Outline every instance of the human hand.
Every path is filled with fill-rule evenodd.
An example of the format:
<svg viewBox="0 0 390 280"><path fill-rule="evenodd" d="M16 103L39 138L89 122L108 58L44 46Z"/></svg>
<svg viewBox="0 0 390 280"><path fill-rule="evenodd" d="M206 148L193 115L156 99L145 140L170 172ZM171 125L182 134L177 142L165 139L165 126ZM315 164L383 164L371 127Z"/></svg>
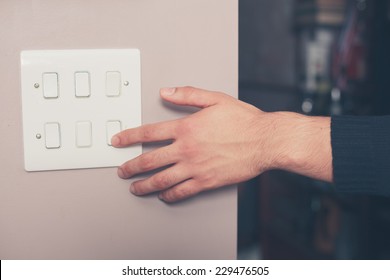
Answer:
<svg viewBox="0 0 390 280"><path fill-rule="evenodd" d="M200 192L244 181L256 176L265 170L272 168L273 159L263 135L272 128L272 122L267 121L267 113L225 94L188 87L161 89L161 97L167 101L177 105L200 107L202 110L184 118L176 120L153 124L149 124L123 131L112 138L112 146L119 148L138 143L172 140L172 143L166 146L144 154L123 164L118 169L118 176L124 179L130 178L136 175L163 167L168 167L146 179L134 181L130 188L131 192L136 195L143 195L159 191L159 198L167 202L173 202L190 197Z"/></svg>
<svg viewBox="0 0 390 280"><path fill-rule="evenodd" d="M248 180L269 169L284 169L317 179L331 182L333 180L332 153L330 139L330 117L309 117L289 112L266 113L248 104L235 99L225 94L188 87L161 89L162 99L177 105L199 107L200 111L181 119L142 126L123 131L112 138L112 145L119 148L138 143L172 140L171 144L144 154L123 164L118 170L118 175L124 179L146 172L165 167L167 168L145 179L136 181L129 188L134 195L143 195L154 192L159 192L159 198L167 202L172 202L187 198L203 191Z"/></svg>

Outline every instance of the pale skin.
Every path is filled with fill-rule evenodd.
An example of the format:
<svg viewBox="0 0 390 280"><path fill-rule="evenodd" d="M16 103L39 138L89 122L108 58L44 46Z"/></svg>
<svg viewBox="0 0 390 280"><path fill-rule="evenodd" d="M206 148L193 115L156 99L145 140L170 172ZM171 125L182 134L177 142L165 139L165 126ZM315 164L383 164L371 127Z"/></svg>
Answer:
<svg viewBox="0 0 390 280"><path fill-rule="evenodd" d="M167 167L145 179L134 181L129 188L132 193L139 196L157 192L161 201L174 202L188 198L201 192L245 181L255 177L265 171L273 169L281 169L329 182L333 181L332 156L330 137L330 117L311 117L289 112L276 112L268 113L223 93L215 92L189 87L162 88L160 94L163 99L176 105L197 107L202 110L183 118L171 121L145 125L123 131L112 138L112 145L118 148L140 143L155 142L171 140L171 144L143 154L121 165L118 169L118 176L125 179L163 167Z"/></svg>

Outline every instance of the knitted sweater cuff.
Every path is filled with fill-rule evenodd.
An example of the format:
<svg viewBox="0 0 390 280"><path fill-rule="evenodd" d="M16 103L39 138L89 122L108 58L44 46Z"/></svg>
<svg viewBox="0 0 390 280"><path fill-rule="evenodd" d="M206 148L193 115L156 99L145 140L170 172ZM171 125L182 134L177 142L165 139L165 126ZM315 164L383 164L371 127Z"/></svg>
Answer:
<svg viewBox="0 0 390 280"><path fill-rule="evenodd" d="M331 118L331 139L333 162L333 174L336 190L343 192L352 192L378 194L390 194L390 187L385 186L387 182L390 164L390 158L387 157L390 151L389 147L390 143L390 117L375 117L337 116Z"/></svg>

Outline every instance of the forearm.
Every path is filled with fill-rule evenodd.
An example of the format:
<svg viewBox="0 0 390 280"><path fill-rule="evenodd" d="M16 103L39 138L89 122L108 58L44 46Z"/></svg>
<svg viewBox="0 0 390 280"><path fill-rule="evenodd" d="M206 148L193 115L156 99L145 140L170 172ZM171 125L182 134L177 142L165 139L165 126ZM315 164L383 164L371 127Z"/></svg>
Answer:
<svg viewBox="0 0 390 280"><path fill-rule="evenodd" d="M333 181L332 155L330 127L330 117L311 117L289 112L276 112L274 113L269 113L274 120L274 127L275 131L271 132L272 137L269 138L270 145L267 149L274 154L274 160L271 168L274 168L286 170L313 178L331 182Z"/></svg>

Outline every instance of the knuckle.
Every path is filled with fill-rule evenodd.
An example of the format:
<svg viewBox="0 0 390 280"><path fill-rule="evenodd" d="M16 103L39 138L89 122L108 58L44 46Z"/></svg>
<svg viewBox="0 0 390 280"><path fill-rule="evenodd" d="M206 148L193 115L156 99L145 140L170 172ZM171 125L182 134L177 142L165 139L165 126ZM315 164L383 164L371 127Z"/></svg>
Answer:
<svg viewBox="0 0 390 280"><path fill-rule="evenodd" d="M152 169L154 168L154 164L155 160L153 155L149 155L148 154L141 156L138 161L140 169L143 170L147 171Z"/></svg>
<svg viewBox="0 0 390 280"><path fill-rule="evenodd" d="M210 190L215 188L217 184L216 181L216 177L212 175L206 174L208 175L206 175L200 179L199 178L200 184L202 189L206 190Z"/></svg>
<svg viewBox="0 0 390 280"><path fill-rule="evenodd" d="M191 86L187 86L183 87L183 90L187 93L193 93L195 90L195 88Z"/></svg>
<svg viewBox="0 0 390 280"><path fill-rule="evenodd" d="M196 98L197 94L197 89L191 86L187 86L185 87L184 88L184 92L186 96L189 100Z"/></svg>
<svg viewBox="0 0 390 280"><path fill-rule="evenodd" d="M200 152L200 151L197 145L196 144L191 142L192 141L186 141L188 142L181 143L180 152L181 150L181 155L188 160L192 162L193 161L199 156Z"/></svg>
<svg viewBox="0 0 390 280"><path fill-rule="evenodd" d="M145 125L141 131L141 138L145 141L147 141L152 140L153 136L153 130L151 126L149 125Z"/></svg>
<svg viewBox="0 0 390 280"><path fill-rule="evenodd" d="M182 119L178 124L175 129L176 134L179 135L189 135L192 131L192 126L190 122L186 119Z"/></svg>
<svg viewBox="0 0 390 280"><path fill-rule="evenodd" d="M158 190L162 190L166 189L166 188L171 186L172 182L172 178L169 176L165 174L157 174L159 175L155 175L152 179L152 185Z"/></svg>
<svg viewBox="0 0 390 280"><path fill-rule="evenodd" d="M198 144L196 138L195 140L197 133L196 128L187 121L183 120L177 127L175 131L177 135L181 135L182 137L178 139L177 144L178 151L182 157L189 159L199 154L200 148L199 144Z"/></svg>
<svg viewBox="0 0 390 280"><path fill-rule="evenodd" d="M201 148L197 141L193 139L192 135L191 128L185 128L183 129L182 129L181 133L186 133L188 137L177 142L177 150L181 158L185 159L187 161L192 161L197 157L198 157L201 150Z"/></svg>

